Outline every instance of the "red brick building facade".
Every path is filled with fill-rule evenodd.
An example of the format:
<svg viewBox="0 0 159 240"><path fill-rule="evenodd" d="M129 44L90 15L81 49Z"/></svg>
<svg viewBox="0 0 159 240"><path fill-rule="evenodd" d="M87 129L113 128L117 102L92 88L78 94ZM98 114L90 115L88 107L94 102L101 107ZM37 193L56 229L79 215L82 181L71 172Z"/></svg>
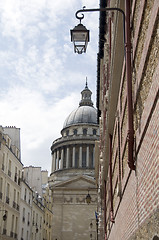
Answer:
<svg viewBox="0 0 159 240"><path fill-rule="evenodd" d="M121 9L125 12L126 18L125 35L125 48L124 50L123 25L123 19L122 14L118 11L111 11L100 14L100 33L98 63L97 98L97 104L100 122L100 140L96 148L96 177L99 188L98 215L98 227L99 239L120 240L133 240L137 239L150 240L155 240L159 239L159 120L159 103L158 99L159 95L159 0L106 0L100 2L101 7L116 7ZM131 47L129 49L129 39L131 43ZM131 68L129 68L129 59L131 64ZM127 72L131 70L131 75ZM130 25L128 21L130 18Z"/></svg>

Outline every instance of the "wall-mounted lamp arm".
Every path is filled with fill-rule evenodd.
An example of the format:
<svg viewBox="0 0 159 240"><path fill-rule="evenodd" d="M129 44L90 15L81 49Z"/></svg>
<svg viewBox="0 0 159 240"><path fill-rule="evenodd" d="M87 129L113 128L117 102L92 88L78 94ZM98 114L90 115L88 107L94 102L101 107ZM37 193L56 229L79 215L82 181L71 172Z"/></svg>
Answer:
<svg viewBox="0 0 159 240"><path fill-rule="evenodd" d="M118 8L100 8L90 9L86 9L84 6L83 9L78 10L75 14L76 18L80 20L80 23L83 18L84 20L84 14L81 14L81 16L79 16L80 13L89 12L104 12L113 11L117 11L121 13L123 17L123 32L124 46L125 49L125 13L122 9Z"/></svg>

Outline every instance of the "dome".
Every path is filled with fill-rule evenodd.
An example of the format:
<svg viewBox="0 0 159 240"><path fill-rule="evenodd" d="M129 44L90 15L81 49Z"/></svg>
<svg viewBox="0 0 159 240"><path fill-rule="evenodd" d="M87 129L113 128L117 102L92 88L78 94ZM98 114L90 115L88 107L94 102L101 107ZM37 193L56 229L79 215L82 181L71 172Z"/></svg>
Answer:
<svg viewBox="0 0 159 240"><path fill-rule="evenodd" d="M63 128L65 128L72 125L75 125L83 123L92 124L97 124L97 111L94 107L90 106L80 106L70 114L66 119L64 123Z"/></svg>
<svg viewBox="0 0 159 240"><path fill-rule="evenodd" d="M81 93L82 97L80 103L79 101L79 106L77 109L70 113L70 114L66 119L64 123L63 128L65 128L72 125L83 124L83 123L90 124L98 124L97 121L97 110L93 107L93 103L91 99L91 95L92 93L89 89L87 85L87 81L86 80L86 85L84 90Z"/></svg>

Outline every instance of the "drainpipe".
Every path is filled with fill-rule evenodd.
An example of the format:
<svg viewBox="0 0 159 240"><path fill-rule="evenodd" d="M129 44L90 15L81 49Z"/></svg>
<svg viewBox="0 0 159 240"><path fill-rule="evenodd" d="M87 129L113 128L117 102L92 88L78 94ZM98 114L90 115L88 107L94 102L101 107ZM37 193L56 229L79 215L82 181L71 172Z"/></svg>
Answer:
<svg viewBox="0 0 159 240"><path fill-rule="evenodd" d="M130 0L125 0L125 10L126 30L126 42L125 46L126 62L126 68L127 86L127 97L128 115L128 131L127 135L128 149L128 165L131 170L135 170L135 168L133 156L134 136L133 117L133 112L132 93L132 83L131 64L131 40L130 21Z"/></svg>
<svg viewBox="0 0 159 240"><path fill-rule="evenodd" d="M113 194L112 179L112 136L113 135L109 134L109 169L110 185L110 221L113 223L115 223L114 217L113 206Z"/></svg>

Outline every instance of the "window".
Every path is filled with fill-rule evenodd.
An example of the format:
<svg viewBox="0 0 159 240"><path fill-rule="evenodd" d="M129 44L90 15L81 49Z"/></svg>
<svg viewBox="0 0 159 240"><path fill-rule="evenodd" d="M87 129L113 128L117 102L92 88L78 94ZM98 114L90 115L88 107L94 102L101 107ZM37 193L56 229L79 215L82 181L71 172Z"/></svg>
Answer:
<svg viewBox="0 0 159 240"><path fill-rule="evenodd" d="M9 183L7 183L6 196L6 203L9 204L9 199L10 187Z"/></svg>
<svg viewBox="0 0 159 240"><path fill-rule="evenodd" d="M12 177L11 176L11 160L9 160L9 165L8 172L8 176Z"/></svg>
<svg viewBox="0 0 159 240"><path fill-rule="evenodd" d="M33 226L35 223L35 211L33 211Z"/></svg>
<svg viewBox="0 0 159 240"><path fill-rule="evenodd" d="M96 129L93 129L93 135L96 135L97 131Z"/></svg>
<svg viewBox="0 0 159 240"><path fill-rule="evenodd" d="M14 189L13 202L13 208L16 208L16 189Z"/></svg>
<svg viewBox="0 0 159 240"><path fill-rule="evenodd" d="M69 130L66 131L66 136L69 136Z"/></svg>
<svg viewBox="0 0 159 240"><path fill-rule="evenodd" d="M25 189L24 198L25 202L26 201L27 191L27 189Z"/></svg>
<svg viewBox="0 0 159 240"><path fill-rule="evenodd" d="M17 192L17 209L19 212L19 202L20 198L19 200L20 196L19 192Z"/></svg>
<svg viewBox="0 0 159 240"><path fill-rule="evenodd" d="M0 181L0 199L2 199L3 193L2 194L3 190L3 178L1 176Z"/></svg>
<svg viewBox="0 0 159 240"><path fill-rule="evenodd" d="M18 217L16 217L15 226L15 239L17 235L18 222Z"/></svg>
<svg viewBox="0 0 159 240"><path fill-rule="evenodd" d="M28 227L30 224L30 213L28 211Z"/></svg>
<svg viewBox="0 0 159 240"><path fill-rule="evenodd" d="M4 170L5 166L4 168L5 164L4 166L5 160L5 153L3 153L2 168L3 172Z"/></svg>
<svg viewBox="0 0 159 240"><path fill-rule="evenodd" d="M31 193L29 191L29 198L28 203L31 204Z"/></svg>
<svg viewBox="0 0 159 240"><path fill-rule="evenodd" d="M12 215L12 219L11 232L13 234L11 234L13 237L14 227L14 215Z"/></svg>
<svg viewBox="0 0 159 240"><path fill-rule="evenodd" d="M7 217L6 220L5 222L4 220L3 233L5 236L7 232L7 224L8 216L8 212L7 211L5 212Z"/></svg>
<svg viewBox="0 0 159 240"><path fill-rule="evenodd" d="M17 182L17 167L15 167L15 174L14 181Z"/></svg>
<svg viewBox="0 0 159 240"><path fill-rule="evenodd" d="M27 233L26 240L29 240L29 232L27 230Z"/></svg>
<svg viewBox="0 0 159 240"><path fill-rule="evenodd" d="M18 176L18 185L20 185L20 171L19 169Z"/></svg>
<svg viewBox="0 0 159 240"><path fill-rule="evenodd" d="M74 135L77 135L77 129L74 129L73 131Z"/></svg>
<svg viewBox="0 0 159 240"><path fill-rule="evenodd" d="M83 135L87 135L87 129L83 129Z"/></svg>
<svg viewBox="0 0 159 240"><path fill-rule="evenodd" d="M24 229L22 227L21 235L21 239L23 239Z"/></svg>
<svg viewBox="0 0 159 240"><path fill-rule="evenodd" d="M38 213L36 213L36 224L38 224Z"/></svg>
<svg viewBox="0 0 159 240"><path fill-rule="evenodd" d="M24 223L25 221L25 208L23 208L23 219L22 219Z"/></svg>

